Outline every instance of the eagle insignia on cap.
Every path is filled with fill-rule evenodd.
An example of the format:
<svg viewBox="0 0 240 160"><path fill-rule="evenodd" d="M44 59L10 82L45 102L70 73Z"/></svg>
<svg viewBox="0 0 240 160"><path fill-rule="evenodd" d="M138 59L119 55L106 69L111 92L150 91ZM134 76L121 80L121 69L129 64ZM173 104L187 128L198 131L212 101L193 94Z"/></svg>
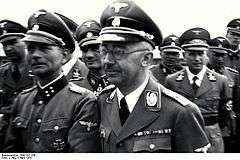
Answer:
<svg viewBox="0 0 240 160"><path fill-rule="evenodd" d="M219 41L222 42L226 39L223 38L218 38Z"/></svg>
<svg viewBox="0 0 240 160"><path fill-rule="evenodd" d="M93 22L87 22L82 25L86 26L88 28L92 27L91 26L91 24L95 23Z"/></svg>
<svg viewBox="0 0 240 160"><path fill-rule="evenodd" d="M0 23L0 28L4 28L7 23L8 22L2 22L4 23Z"/></svg>
<svg viewBox="0 0 240 160"><path fill-rule="evenodd" d="M193 30L195 31L191 31L197 35L201 35L199 34L203 31L197 30Z"/></svg>
<svg viewBox="0 0 240 160"><path fill-rule="evenodd" d="M219 44L218 47L221 48L223 47L222 44Z"/></svg>
<svg viewBox="0 0 240 160"><path fill-rule="evenodd" d="M34 17L37 18L41 15L45 15L47 13L43 11L38 11L34 13Z"/></svg>
<svg viewBox="0 0 240 160"><path fill-rule="evenodd" d="M112 24L115 28L116 27L120 26L120 22L121 24L120 19L119 17L115 17L112 22Z"/></svg>
<svg viewBox="0 0 240 160"><path fill-rule="evenodd" d="M87 38L89 38L93 36L93 33L92 32L88 32L86 35Z"/></svg>
<svg viewBox="0 0 240 160"><path fill-rule="evenodd" d="M114 8L114 12L117 13L119 12L121 8L124 8L128 6L128 4L126 3L113 3L115 4L111 4L110 7L113 8Z"/></svg>

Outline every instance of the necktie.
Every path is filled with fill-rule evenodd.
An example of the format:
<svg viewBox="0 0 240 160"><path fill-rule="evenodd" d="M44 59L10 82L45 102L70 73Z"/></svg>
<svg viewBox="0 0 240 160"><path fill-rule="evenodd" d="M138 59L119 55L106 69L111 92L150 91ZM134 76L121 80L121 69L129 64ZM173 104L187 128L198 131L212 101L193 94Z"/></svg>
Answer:
<svg viewBox="0 0 240 160"><path fill-rule="evenodd" d="M196 92L196 91L199 87L196 83L196 82L198 79L198 77L196 76L193 77L193 82L192 87L195 92Z"/></svg>
<svg viewBox="0 0 240 160"><path fill-rule="evenodd" d="M124 96L120 101L120 106L121 108L119 110L119 114L122 126L124 124L130 113L128 109L128 107Z"/></svg>

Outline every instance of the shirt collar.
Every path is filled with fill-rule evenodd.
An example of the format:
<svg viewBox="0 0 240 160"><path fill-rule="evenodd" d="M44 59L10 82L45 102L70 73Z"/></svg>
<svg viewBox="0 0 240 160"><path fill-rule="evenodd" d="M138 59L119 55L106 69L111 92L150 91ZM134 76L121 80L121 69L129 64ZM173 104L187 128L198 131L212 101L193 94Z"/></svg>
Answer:
<svg viewBox="0 0 240 160"><path fill-rule="evenodd" d="M201 71L196 75L194 74L190 71L188 65L186 68L187 73L189 81L190 81L190 84L194 83L193 82L193 77L196 76L198 77L198 81L197 79L196 83L199 87L200 86L202 81L207 68L204 64L203 67Z"/></svg>
<svg viewBox="0 0 240 160"><path fill-rule="evenodd" d="M41 86L41 85L38 81L37 84L41 90L42 89L43 89L49 86L60 79L61 78L63 77L63 73L62 72L59 76L52 81L47 84L43 86Z"/></svg>
<svg viewBox="0 0 240 160"><path fill-rule="evenodd" d="M77 61L78 60L78 56L75 54L73 54L71 59L66 63L62 66L63 73L66 77L74 65Z"/></svg>
<svg viewBox="0 0 240 160"><path fill-rule="evenodd" d="M140 96L146 87L149 79L149 76L148 73L145 79L141 85L136 89L127 95L125 96L126 102L127 102L129 111L132 112ZM116 91L118 99L118 103L120 107L120 102L121 98L125 97L124 96L118 88L117 87Z"/></svg>

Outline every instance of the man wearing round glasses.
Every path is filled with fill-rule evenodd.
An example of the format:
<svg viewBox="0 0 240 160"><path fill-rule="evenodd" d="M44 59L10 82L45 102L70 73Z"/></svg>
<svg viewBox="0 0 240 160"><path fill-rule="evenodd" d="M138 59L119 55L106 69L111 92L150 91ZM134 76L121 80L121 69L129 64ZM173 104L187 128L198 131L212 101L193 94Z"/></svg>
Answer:
<svg viewBox="0 0 240 160"><path fill-rule="evenodd" d="M121 0L109 5L104 11L101 16L101 22L102 28L98 40L102 42L100 46L100 53L102 56L105 71L107 75L109 83L116 85L106 87L97 99L100 107L101 117L100 132L102 151L105 152L196 152L202 152L206 151L208 143L203 126L203 119L197 106L178 94L165 88L160 84L156 82L150 74L148 69L151 64L153 56L152 51L155 47L155 44L161 43L162 39L161 33L157 26L147 14L138 6L133 1Z"/></svg>

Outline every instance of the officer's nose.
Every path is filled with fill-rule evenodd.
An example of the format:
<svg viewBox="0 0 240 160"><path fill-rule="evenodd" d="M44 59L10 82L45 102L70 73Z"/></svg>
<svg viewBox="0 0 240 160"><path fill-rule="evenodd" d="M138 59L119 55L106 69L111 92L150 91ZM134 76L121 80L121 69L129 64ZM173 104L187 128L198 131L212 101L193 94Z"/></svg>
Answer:
<svg viewBox="0 0 240 160"><path fill-rule="evenodd" d="M115 62L115 60L113 56L111 55L113 54L108 53L102 57L103 59L103 64L114 64Z"/></svg>

